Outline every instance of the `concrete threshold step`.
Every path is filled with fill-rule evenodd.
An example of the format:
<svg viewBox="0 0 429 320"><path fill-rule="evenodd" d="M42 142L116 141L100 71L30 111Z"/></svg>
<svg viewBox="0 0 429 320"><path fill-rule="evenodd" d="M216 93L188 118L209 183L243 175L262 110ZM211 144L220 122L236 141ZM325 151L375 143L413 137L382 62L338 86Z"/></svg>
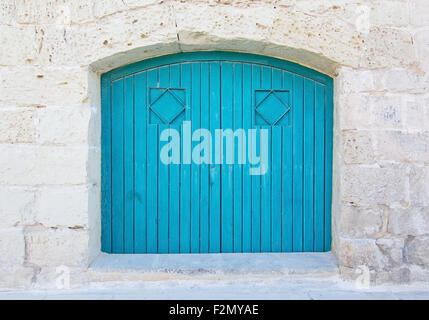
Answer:
<svg viewBox="0 0 429 320"><path fill-rule="evenodd" d="M163 273L187 275L221 274L238 276L247 275L274 276L332 276L338 274L338 264L334 255L330 252L322 253L232 253L210 254L108 254L102 253L96 258L90 266L90 270L94 272L108 273L133 272L141 274L159 274Z"/></svg>

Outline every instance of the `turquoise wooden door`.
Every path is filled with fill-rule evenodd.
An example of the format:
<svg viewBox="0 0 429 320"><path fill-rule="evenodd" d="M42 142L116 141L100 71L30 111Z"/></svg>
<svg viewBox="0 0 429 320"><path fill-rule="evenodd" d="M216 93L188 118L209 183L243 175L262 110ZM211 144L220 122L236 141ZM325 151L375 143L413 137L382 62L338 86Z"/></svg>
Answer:
<svg viewBox="0 0 429 320"><path fill-rule="evenodd" d="M333 105L331 77L286 61L256 55L220 52L178 54L151 59L114 70L102 75L102 251L112 253L184 253L329 251L331 243L331 190ZM246 143L239 144L239 136L233 137L233 157L228 159L228 151L217 152L216 145L228 148L228 137L215 134L218 129L235 131L241 129ZM179 136L179 145L167 152L169 156L179 149L179 162L165 163L160 155L168 143L177 142L171 133ZM203 152L202 139L195 139L195 130L204 128L212 141ZM249 154L262 155L264 149L268 150L266 158L260 158L260 172L250 172L256 168ZM193 153L202 155L209 150L203 163L194 162Z"/></svg>

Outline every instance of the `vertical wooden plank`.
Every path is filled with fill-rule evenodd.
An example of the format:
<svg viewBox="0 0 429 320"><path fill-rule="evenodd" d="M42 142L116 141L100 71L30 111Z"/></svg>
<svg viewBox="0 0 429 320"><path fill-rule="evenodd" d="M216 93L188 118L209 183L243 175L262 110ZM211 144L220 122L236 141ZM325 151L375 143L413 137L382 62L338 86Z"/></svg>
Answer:
<svg viewBox="0 0 429 320"><path fill-rule="evenodd" d="M182 129L181 135L183 143L181 147L182 154L181 175L181 187L180 210L180 253L190 253L190 243L191 237L190 233L191 219L191 172L190 164L184 163L183 159L186 157L190 157L191 148L187 148L187 146L191 146L191 136L187 137ZM190 104L187 102L191 101L191 66L189 63L181 64L181 87L185 88L187 105L185 113L185 120L191 120L191 111Z"/></svg>
<svg viewBox="0 0 429 320"><path fill-rule="evenodd" d="M169 129L168 124L160 124L158 127L158 166L159 170L158 175L158 230L157 234L158 238L158 253L169 253L169 242L168 238L169 234L169 193L167 191L169 187L169 165L162 162L159 156L161 148L168 142L160 142L160 136L163 131ZM170 75L169 72L169 66L164 66L159 68L158 82L160 88L168 88Z"/></svg>
<svg viewBox="0 0 429 320"><path fill-rule="evenodd" d="M101 126L101 175L102 215L101 232L102 230L101 241L101 251L110 253L112 250L112 232L111 228L112 218L111 188L112 176L112 145L111 126L112 122L111 105L111 85L109 76L103 75L101 81L101 97L102 101Z"/></svg>
<svg viewBox="0 0 429 320"><path fill-rule="evenodd" d="M234 147L234 165L233 172L234 184L233 188L234 192L233 201L233 206L234 219L233 223L234 227L233 232L234 237L233 242L233 252L242 252L243 240L243 222L242 224L243 216L243 187L242 183L243 175L243 163L247 157L246 156L246 133L243 138L243 144L239 145L237 142ZM243 72L243 67L242 63L234 63L233 68L233 130L242 129L243 127L243 84L242 80Z"/></svg>
<svg viewBox="0 0 429 320"><path fill-rule="evenodd" d="M282 199L282 151L283 147L282 142L282 126L272 126L272 142L270 147L271 151L271 201L272 205L271 234L271 252L281 252L282 248L282 215L281 211ZM282 71L278 69L272 69L272 89L282 89Z"/></svg>
<svg viewBox="0 0 429 320"><path fill-rule="evenodd" d="M210 228L209 232L210 236L209 241L209 253L219 253L221 249L220 236L220 204L221 200L220 189L220 165L213 163L210 167L210 215L209 222ZM220 64L217 62L210 62L210 130L213 138L215 135L215 129L220 129ZM215 143L211 151L211 154L213 161L216 157L216 152L220 152L214 150Z"/></svg>
<svg viewBox="0 0 429 320"><path fill-rule="evenodd" d="M293 111L293 251L303 251L303 101L303 77L294 74L294 89L293 96L294 94Z"/></svg>
<svg viewBox="0 0 429 320"><path fill-rule="evenodd" d="M134 253L134 76L129 76L124 79L124 160L124 253Z"/></svg>
<svg viewBox="0 0 429 320"><path fill-rule="evenodd" d="M147 73L143 72L135 75L135 121L135 129L134 133L135 141L134 145L135 163L134 162L135 170L135 221L135 253L146 253L146 179L146 147L147 105Z"/></svg>
<svg viewBox="0 0 429 320"><path fill-rule="evenodd" d="M248 149L246 148L245 153L246 164L243 167L243 252L252 252L252 181L249 171L250 169L248 158ZM252 128L252 116L253 112L252 97L253 93L252 88L252 66L249 64L243 64L243 73L242 77L243 87L242 91L243 103L243 129L246 130L247 142L247 147L251 145L251 141L249 141L249 132L248 130Z"/></svg>
<svg viewBox="0 0 429 320"><path fill-rule="evenodd" d="M168 253L168 243L169 245L168 237L169 229L168 231L169 215L169 195L167 191L169 183L169 165L163 163L159 156L161 148L168 142L161 142L160 137L161 133L165 130L169 130L168 125L164 125L160 124L158 127L158 218L157 216L158 225L157 223L158 229L157 233L158 241L158 253Z"/></svg>
<svg viewBox="0 0 429 320"><path fill-rule="evenodd" d="M227 158L228 154L234 151L234 145L228 145L227 137L221 141L222 149L222 157L221 180L221 252L233 252L233 203L235 199L233 198L234 194L233 169L233 164L227 164ZM229 62L221 62L221 128L224 130L233 128L233 83L232 64Z"/></svg>
<svg viewBox="0 0 429 320"><path fill-rule="evenodd" d="M286 126L282 128L282 148L283 146L282 155L282 252L291 252L293 249L293 126ZM284 89L289 90L290 103L291 109L288 116L292 116L294 105L292 102L293 94L293 75L287 72L283 72L283 85Z"/></svg>
<svg viewBox="0 0 429 320"><path fill-rule="evenodd" d="M147 200L147 253L158 253L158 180L158 131L158 125L149 124L147 133L148 141L148 153L147 157L148 161L147 166L148 170L147 174L148 182L147 193L148 191Z"/></svg>
<svg viewBox="0 0 429 320"><path fill-rule="evenodd" d="M112 87L112 169L112 200L113 204L112 209L112 253L124 253L124 126L124 82L122 79L113 82Z"/></svg>
<svg viewBox="0 0 429 320"><path fill-rule="evenodd" d="M271 187L271 172L272 174L271 155L270 155L272 148L272 128L263 126L261 130L267 130L268 140L267 142L268 146L268 154L261 153L261 163L267 163L268 165L265 174L261 174L261 240L261 252L271 252ZM261 140L260 145L260 151L262 148L262 144L266 143Z"/></svg>
<svg viewBox="0 0 429 320"><path fill-rule="evenodd" d="M180 230L180 164L170 164L169 169L170 180L169 189L170 208L169 209L169 253L180 253L179 243L180 245L180 237L179 239ZM180 88L180 67L177 63L176 65L170 65L170 88ZM177 130L180 134L180 125L173 125L169 128Z"/></svg>
<svg viewBox="0 0 429 320"><path fill-rule="evenodd" d="M267 252L271 251L271 222L272 218L271 213L271 187L272 189L271 180L272 167L271 158L272 147L271 134L272 134L271 127L263 126L261 130L268 130L268 152L266 160L264 155L261 151L261 163L267 163L268 165L266 173L261 175L261 252ZM272 87L271 81L272 77L271 68L267 67L261 67L261 85L262 89L271 89ZM262 152L262 145L266 142L260 141L261 150Z"/></svg>
<svg viewBox="0 0 429 320"><path fill-rule="evenodd" d="M282 154L282 194L282 252L293 252L293 137L292 126L289 127L283 127L282 136L282 143L283 147Z"/></svg>
<svg viewBox="0 0 429 320"><path fill-rule="evenodd" d="M333 87L332 78L326 87L325 100L326 98L325 107L325 174L325 240L324 247L325 251L331 250L331 212L332 190L332 159L333 137Z"/></svg>
<svg viewBox="0 0 429 320"><path fill-rule="evenodd" d="M158 135L158 125L154 124L149 124L147 128L147 253L158 253L158 158L159 154L158 145L159 138ZM158 69L155 69L148 71L148 88L158 87Z"/></svg>
<svg viewBox="0 0 429 320"><path fill-rule="evenodd" d="M282 151L284 146L282 144L282 126L272 126L271 151L271 175L272 183L271 198L272 208L271 231L271 252L281 252L282 248L282 214L281 210L282 200Z"/></svg>
<svg viewBox="0 0 429 320"><path fill-rule="evenodd" d="M180 253L180 172L181 164L169 164L169 185L166 190L169 190L169 218L168 223L169 227L168 231L169 253ZM180 133L180 125L171 125L169 130L175 130ZM181 148L180 144L178 148Z"/></svg>
<svg viewBox="0 0 429 320"><path fill-rule="evenodd" d="M200 252L200 165L191 162L191 188L192 192L191 209L191 253L196 253ZM192 132L195 130L200 129L200 96L201 84L200 63L192 63L191 68L192 75L191 110ZM195 146L199 144L199 140L195 142L192 142L192 151Z"/></svg>
<svg viewBox="0 0 429 320"><path fill-rule="evenodd" d="M200 219L200 253L209 253L209 167L210 165L206 163L201 163L201 180ZM206 62L200 64L201 68L201 91L200 95L201 101L201 128L208 130L210 125L209 120L210 120L209 101L209 64Z"/></svg>
<svg viewBox="0 0 429 320"><path fill-rule="evenodd" d="M303 203L304 217L303 221L304 243L303 250L309 252L313 251L314 229L313 218L314 210L314 140L314 81L305 78L304 83L304 187L304 196Z"/></svg>
<svg viewBox="0 0 429 320"><path fill-rule="evenodd" d="M261 175L253 175L252 178L252 252L261 252L261 191L260 187L261 183ZM252 73L253 71L252 80L252 107L251 111L252 115L252 128L256 129L256 141L251 140L251 146L253 154L254 155L260 156L260 128L256 125L255 116L255 98L254 89L261 89L261 67L257 65L252 65ZM252 165L254 167L256 166Z"/></svg>
<svg viewBox="0 0 429 320"><path fill-rule="evenodd" d="M316 83L315 92L315 169L314 167L315 176L314 199L315 199L314 208L314 218L315 234L314 242L315 244L314 251L319 252L324 251L324 183L325 177L324 166L325 164L324 160L325 138L324 140L325 133L324 129L325 121L325 89L323 85Z"/></svg>

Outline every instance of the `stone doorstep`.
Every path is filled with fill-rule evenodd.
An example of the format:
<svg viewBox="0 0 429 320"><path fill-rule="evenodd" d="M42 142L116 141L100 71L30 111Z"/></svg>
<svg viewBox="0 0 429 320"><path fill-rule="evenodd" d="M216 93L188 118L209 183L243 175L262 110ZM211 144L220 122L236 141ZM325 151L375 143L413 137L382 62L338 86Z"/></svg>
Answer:
<svg viewBox="0 0 429 320"><path fill-rule="evenodd" d="M98 273L116 273L127 272L143 274L173 274L189 276L219 275L239 277L244 276L260 276L265 277L280 276L303 276L316 277L335 276L339 273L337 258L330 252L323 253L232 253L210 254L111 254L101 253L90 265L89 270Z"/></svg>

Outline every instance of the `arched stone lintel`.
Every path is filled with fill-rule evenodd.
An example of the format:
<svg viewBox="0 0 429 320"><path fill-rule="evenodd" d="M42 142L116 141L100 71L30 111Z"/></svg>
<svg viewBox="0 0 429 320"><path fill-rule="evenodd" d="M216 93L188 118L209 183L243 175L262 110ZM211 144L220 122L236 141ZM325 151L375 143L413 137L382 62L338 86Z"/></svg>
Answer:
<svg viewBox="0 0 429 320"><path fill-rule="evenodd" d="M99 73L104 73L116 68L147 59L165 55L183 52L204 51L227 51L256 54L287 60L315 70L333 77L337 74L338 63L320 54L312 52L299 48L290 47L270 42L259 41L240 38L236 39L225 39L214 37L206 37L204 33L197 34L181 33L178 37L184 40L169 42L163 42L142 46L125 51L118 52L108 56L101 58L90 64L92 71Z"/></svg>

